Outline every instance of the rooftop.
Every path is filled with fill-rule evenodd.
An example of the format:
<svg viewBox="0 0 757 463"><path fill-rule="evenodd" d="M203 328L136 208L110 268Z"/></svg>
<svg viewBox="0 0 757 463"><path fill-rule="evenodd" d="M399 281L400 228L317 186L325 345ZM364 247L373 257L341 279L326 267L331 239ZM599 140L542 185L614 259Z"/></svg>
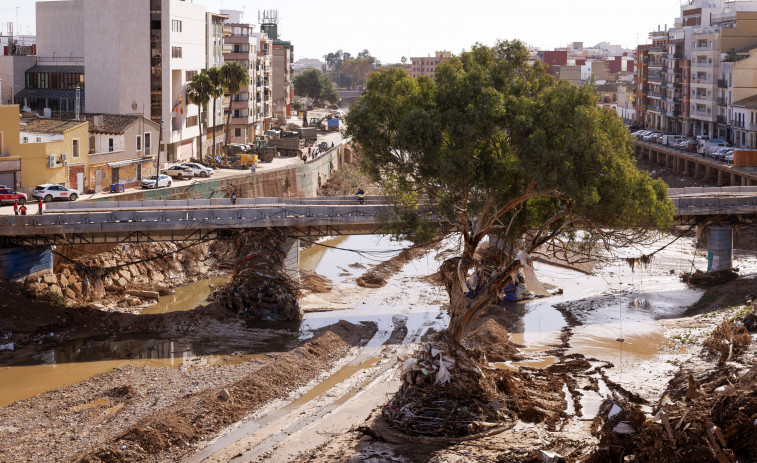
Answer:
<svg viewBox="0 0 757 463"><path fill-rule="evenodd" d="M734 102L732 106L736 106L751 109L757 109L757 95L756 95Z"/></svg>
<svg viewBox="0 0 757 463"><path fill-rule="evenodd" d="M130 125L142 118L142 115L128 115L106 114L101 114L104 123L99 127L95 125L95 117L99 115L86 115L86 118L89 123L89 132L92 133L115 134L123 134Z"/></svg>
<svg viewBox="0 0 757 463"><path fill-rule="evenodd" d="M34 119L21 126L21 131L25 132L37 133L62 134L86 123L83 121L61 120L55 119Z"/></svg>

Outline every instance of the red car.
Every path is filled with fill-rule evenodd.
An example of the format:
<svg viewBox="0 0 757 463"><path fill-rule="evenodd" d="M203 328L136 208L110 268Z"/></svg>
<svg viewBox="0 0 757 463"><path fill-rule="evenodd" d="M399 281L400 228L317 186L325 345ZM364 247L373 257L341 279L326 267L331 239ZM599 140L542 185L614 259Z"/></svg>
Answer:
<svg viewBox="0 0 757 463"><path fill-rule="evenodd" d="M11 204L17 201L19 205L24 204L27 200L27 195L23 193L16 192L15 190L0 185L0 204L7 203Z"/></svg>
<svg viewBox="0 0 757 463"><path fill-rule="evenodd" d="M698 146L698 141L693 140L688 142L687 142L680 147L682 151L691 153L693 152L697 152Z"/></svg>

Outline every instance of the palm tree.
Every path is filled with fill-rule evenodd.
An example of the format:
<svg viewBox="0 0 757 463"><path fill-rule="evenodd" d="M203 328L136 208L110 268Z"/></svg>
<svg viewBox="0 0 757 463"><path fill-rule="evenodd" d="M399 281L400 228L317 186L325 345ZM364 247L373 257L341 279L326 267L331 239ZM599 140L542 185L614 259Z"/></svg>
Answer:
<svg viewBox="0 0 757 463"><path fill-rule="evenodd" d="M213 67L205 71L212 84L212 90L210 95L213 103L213 126L212 130L213 134L213 157L216 158L216 105L217 99L223 96L224 88L220 68L216 67Z"/></svg>
<svg viewBox="0 0 757 463"><path fill-rule="evenodd" d="M238 94L240 89L243 84L249 84L249 74L247 68L238 62L228 62L223 65L220 71L223 85L230 94L230 100L229 111L227 116L226 131L226 144L230 143L229 142L230 120L232 111L231 108L231 100L233 100L234 95Z"/></svg>
<svg viewBox="0 0 757 463"><path fill-rule="evenodd" d="M200 137L198 137L198 151L200 154L200 159L203 159L202 146L202 126L203 122L202 113L203 108L207 109L207 105L210 100L213 86L211 80L205 72L205 70L191 77L193 78L187 83L186 92L189 102L196 104L200 107Z"/></svg>

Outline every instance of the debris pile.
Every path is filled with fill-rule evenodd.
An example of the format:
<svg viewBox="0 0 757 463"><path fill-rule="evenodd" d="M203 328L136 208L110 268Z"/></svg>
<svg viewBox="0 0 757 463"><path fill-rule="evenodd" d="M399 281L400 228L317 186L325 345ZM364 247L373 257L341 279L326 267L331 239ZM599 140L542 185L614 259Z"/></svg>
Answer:
<svg viewBox="0 0 757 463"><path fill-rule="evenodd" d="M233 243L233 252L223 260L219 267L233 269L232 282L214 291L209 299L221 302L226 307L253 320L278 321L300 320L302 316L297 300L300 286L285 272L282 246L287 236L285 230L272 228L248 230L236 234Z"/></svg>
<svg viewBox="0 0 757 463"><path fill-rule="evenodd" d="M685 397L675 403L665 396L662 404L653 416L647 416L637 407L617 401L606 401L603 405L596 424L600 442L598 450L591 457L590 462L621 461L623 457L632 455L635 462L711 462L726 463L734 461L752 461L757 443L757 367L753 367L747 374L732 382L725 376L702 387L690 373L688 390Z"/></svg>
<svg viewBox="0 0 757 463"><path fill-rule="evenodd" d="M394 427L410 436L459 438L515 425L514 413L510 411L506 391L514 387L509 372L482 368L475 360L461 352L454 358L449 355L450 347L443 343L431 343L425 345L404 363L402 370L404 375L402 387L383 408L383 417Z"/></svg>
<svg viewBox="0 0 757 463"><path fill-rule="evenodd" d="M752 340L751 336L744 325L733 321L726 320L720 324L704 342L704 345L710 353L720 355L720 362L726 362L739 355L751 344Z"/></svg>
<svg viewBox="0 0 757 463"><path fill-rule="evenodd" d="M738 268L725 270L708 272L697 271L689 273L687 272L681 274L681 280L690 285L696 287L705 287L719 285L733 280L738 277Z"/></svg>

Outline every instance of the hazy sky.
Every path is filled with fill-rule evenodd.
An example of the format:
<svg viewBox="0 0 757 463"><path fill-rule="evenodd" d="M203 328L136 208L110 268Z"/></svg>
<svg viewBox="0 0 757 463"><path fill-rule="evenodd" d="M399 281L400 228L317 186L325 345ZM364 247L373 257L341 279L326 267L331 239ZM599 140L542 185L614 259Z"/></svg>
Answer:
<svg viewBox="0 0 757 463"><path fill-rule="evenodd" d="M356 54L366 48L384 63L398 62L402 56L425 56L437 50L447 50L457 53L477 42L492 44L498 39L520 39L545 50L580 40L588 47L604 41L631 48L640 43L647 43L648 32L666 24L671 25L680 12L680 0L644 0L628 1L606 0L382 0L376 1L354 0L340 1L318 0L257 1L243 0L193 0L211 10L245 8L245 22L257 23L257 11L261 9L279 9L281 19L280 28L281 38L292 41L295 48L295 58L320 58L327 53L341 49ZM7 22L16 22L17 7L21 33L35 33L34 0L0 0L0 25L5 34Z"/></svg>

